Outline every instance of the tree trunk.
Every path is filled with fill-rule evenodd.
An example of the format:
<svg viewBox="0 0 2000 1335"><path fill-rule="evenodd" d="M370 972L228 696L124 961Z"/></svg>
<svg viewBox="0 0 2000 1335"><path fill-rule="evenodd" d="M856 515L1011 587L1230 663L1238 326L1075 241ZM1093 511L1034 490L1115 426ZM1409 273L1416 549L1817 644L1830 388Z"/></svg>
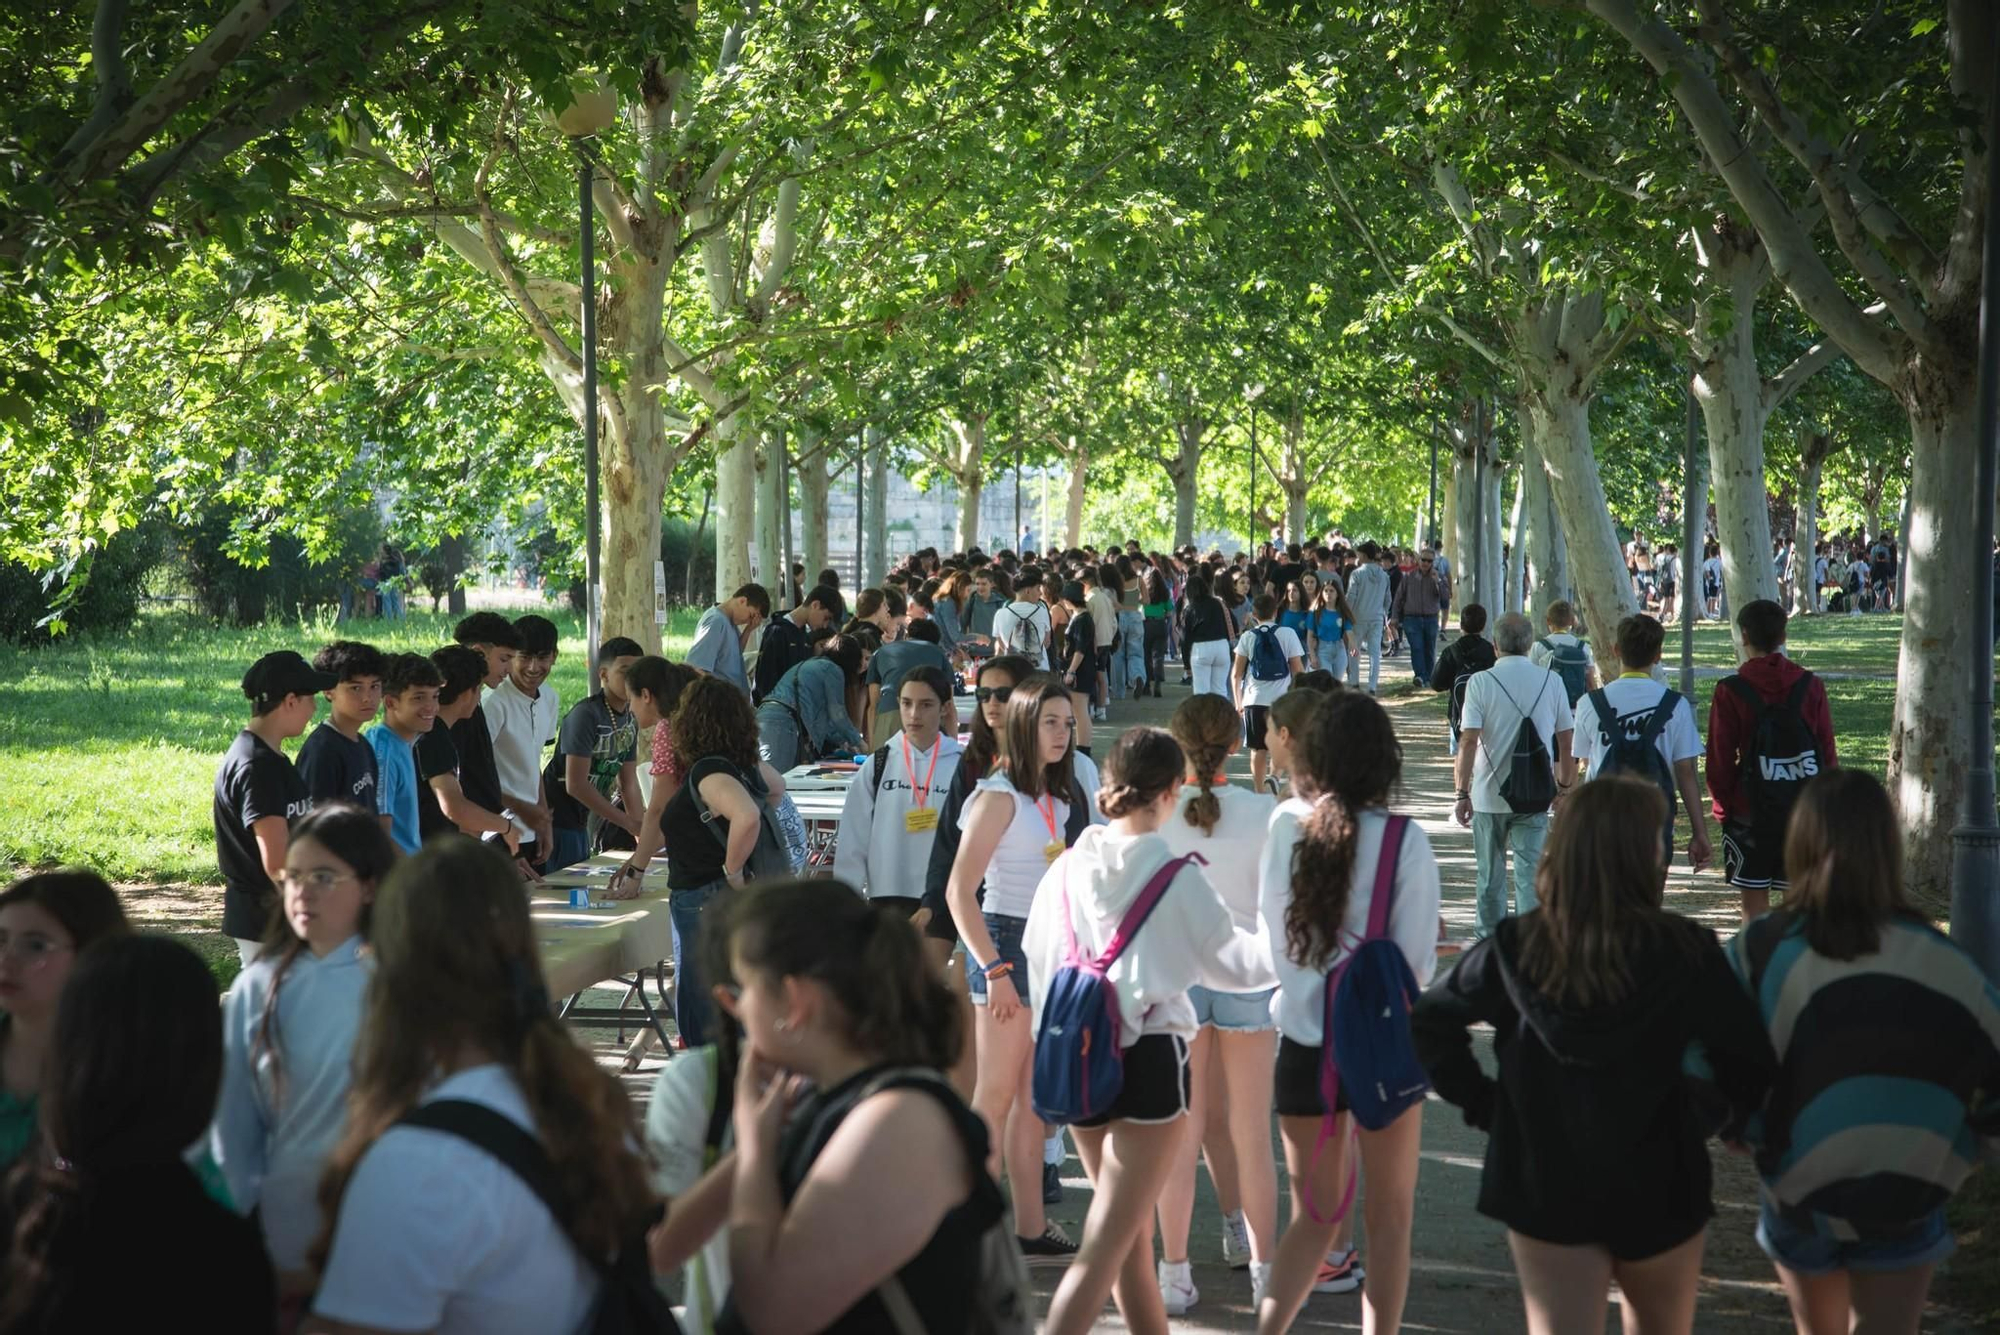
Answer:
<svg viewBox="0 0 2000 1335"><path fill-rule="evenodd" d="M1764 383L1757 362L1754 333L1756 299L1770 272L1754 232L1725 227L1708 235L1703 251L1701 295L1697 303L1697 370L1692 384L1704 418L1726 598L1731 607L1740 607L1753 600L1778 598L1764 464L1763 433L1767 415Z"/></svg>
<svg viewBox="0 0 2000 1335"><path fill-rule="evenodd" d="M1174 459L1162 461L1175 489L1175 546L1179 548L1192 543L1200 465L1207 431L1207 423L1182 419L1173 425L1178 451Z"/></svg>
<svg viewBox="0 0 2000 1335"><path fill-rule="evenodd" d="M1814 576L1815 550L1819 541L1818 505L1822 484L1824 462L1833 453L1835 437L1830 431L1813 430L1807 435L1801 446L1802 469L1794 537L1797 560L1797 575L1794 582L1794 611L1799 614L1813 614L1822 610L1820 589Z"/></svg>
<svg viewBox="0 0 2000 1335"><path fill-rule="evenodd" d="M716 601L726 600L738 588L752 580L751 551L755 536L756 454L757 428L735 414L716 427L717 446L715 499L716 557Z"/></svg>
<svg viewBox="0 0 2000 1335"><path fill-rule="evenodd" d="M813 579L829 563L829 483L826 442L810 434L801 434L801 457L798 468L801 527L801 560L806 568L806 579Z"/></svg>
<svg viewBox="0 0 2000 1335"><path fill-rule="evenodd" d="M783 544L779 526L789 520L789 509L784 492L784 458L786 439L783 427L773 427L760 432L761 442L756 459L756 544L755 551L756 577L772 595L774 607L789 606L786 573L783 568Z"/></svg>
<svg viewBox="0 0 2000 1335"><path fill-rule="evenodd" d="M1940 912L1949 900L1950 830L1959 823L1972 742L1971 680L1980 656L1965 604L1975 562L1988 561L1989 553L1968 550L1963 536L1973 531L1974 488L1967 484L1977 462L1976 379L1968 368L1956 377L1921 363L1913 368L1906 400L1911 422L1914 462L1909 488L1910 521L1899 537L1906 578L1895 718L1890 741L1888 784L1902 820L1907 889L1928 912Z"/></svg>
<svg viewBox="0 0 2000 1335"><path fill-rule="evenodd" d="M857 584L862 588L878 583L889 570L887 505L889 474L886 436L882 429L871 425L865 429L867 469L867 521L865 547L866 555L863 571L857 573Z"/></svg>
<svg viewBox="0 0 2000 1335"><path fill-rule="evenodd" d="M1508 550L1505 561L1506 589L1502 599L1502 610L1508 612L1522 612L1525 601L1525 578L1526 544L1525 540L1527 479L1530 460L1524 457L1517 478L1508 528Z"/></svg>
<svg viewBox="0 0 2000 1335"><path fill-rule="evenodd" d="M1440 486L1439 531L1433 541L1450 556L1455 573L1462 566L1470 570L1468 539L1461 539L1459 524L1458 452L1454 446L1444 457Z"/></svg>
<svg viewBox="0 0 2000 1335"><path fill-rule="evenodd" d="M1527 545L1533 581L1526 598L1531 621L1538 630L1545 625L1548 605L1565 597L1568 579L1566 545L1537 434L1539 427L1530 414L1524 424L1523 479L1527 493L1526 512Z"/></svg>
<svg viewBox="0 0 2000 1335"><path fill-rule="evenodd" d="M1069 454L1070 468L1067 482L1065 512L1065 547L1072 550L1081 546L1088 460L1088 448L1073 437Z"/></svg>
<svg viewBox="0 0 2000 1335"><path fill-rule="evenodd" d="M1639 610L1594 458L1587 403L1554 386L1535 394L1531 409L1537 441L1542 451L1568 551L1576 558L1570 573L1590 632L1602 638L1613 634L1621 619Z"/></svg>
<svg viewBox="0 0 2000 1335"><path fill-rule="evenodd" d="M462 617L467 611L466 595L461 577L466 567L467 557L466 542L461 534L447 534L441 541L438 548L438 559L449 581L445 598L446 609L451 616Z"/></svg>
<svg viewBox="0 0 2000 1335"><path fill-rule="evenodd" d="M958 551L968 551L978 544L981 499L983 491L987 414L970 414L963 420L948 416L947 423L953 441L947 468L959 488L960 509L958 528ZM1019 474L1016 466L1016 513L1019 513ZM1042 539L1045 545L1049 536L1044 532Z"/></svg>

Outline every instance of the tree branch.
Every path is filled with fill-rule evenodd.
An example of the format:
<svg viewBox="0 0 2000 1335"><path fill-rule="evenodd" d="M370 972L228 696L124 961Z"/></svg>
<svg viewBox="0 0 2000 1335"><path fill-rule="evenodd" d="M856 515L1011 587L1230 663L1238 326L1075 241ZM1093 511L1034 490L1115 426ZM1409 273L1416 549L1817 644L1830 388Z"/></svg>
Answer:
<svg viewBox="0 0 2000 1335"><path fill-rule="evenodd" d="M1822 339L1814 344L1777 375L1764 384L1762 391L1766 416L1788 400L1813 376L1842 354L1837 344L1829 339Z"/></svg>
<svg viewBox="0 0 2000 1335"><path fill-rule="evenodd" d="M1511 363L1477 336L1465 328L1449 314L1427 303L1419 303L1417 310L1438 320L1462 343L1495 366L1505 370L1513 370Z"/></svg>
<svg viewBox="0 0 2000 1335"><path fill-rule="evenodd" d="M97 91L90 115L80 124L56 155L57 163L68 161L109 130L130 105L133 93L129 70L124 58L122 30L129 8L128 0L99 0L92 26L92 65Z"/></svg>
<svg viewBox="0 0 2000 1335"><path fill-rule="evenodd" d="M528 290L501 235L490 202L487 184L492 167L498 158L505 140L505 124L514 96L510 89L497 122L489 151L475 176L473 190L486 249L493 259L497 275L516 307L544 345L548 357L573 372L581 372L583 359L565 341ZM593 411L594 405L585 405L585 411Z"/></svg>

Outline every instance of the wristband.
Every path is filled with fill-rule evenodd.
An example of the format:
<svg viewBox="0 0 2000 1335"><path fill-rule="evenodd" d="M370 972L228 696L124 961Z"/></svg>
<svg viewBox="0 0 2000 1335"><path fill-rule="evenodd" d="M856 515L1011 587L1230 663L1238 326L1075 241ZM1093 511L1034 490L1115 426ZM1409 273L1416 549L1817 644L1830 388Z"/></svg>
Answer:
<svg viewBox="0 0 2000 1335"><path fill-rule="evenodd" d="M1011 962L1003 961L997 961L982 970L983 975L990 981L1012 973L1014 967Z"/></svg>
<svg viewBox="0 0 2000 1335"><path fill-rule="evenodd" d="M1468 789L1458 789L1455 794L1455 798L1461 800L1469 800L1470 794Z"/></svg>

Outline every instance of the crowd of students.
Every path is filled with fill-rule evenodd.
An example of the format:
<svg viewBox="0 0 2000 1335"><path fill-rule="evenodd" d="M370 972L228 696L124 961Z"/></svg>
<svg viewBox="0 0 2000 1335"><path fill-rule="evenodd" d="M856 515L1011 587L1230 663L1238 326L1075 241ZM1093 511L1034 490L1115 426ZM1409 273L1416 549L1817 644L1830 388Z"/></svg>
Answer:
<svg viewBox="0 0 2000 1335"><path fill-rule="evenodd" d="M564 713L548 680L557 644L546 619L474 613L434 655L385 655L355 641L259 659L242 681L252 717L217 770L214 815L226 921L246 968L221 1002L191 951L130 932L112 889L87 871L29 875L0 893L0 1332L96 1329L185 1314L214 1330L529 1332L672 1328L653 1281L681 1274L681 1328L702 1332L1031 1330L1023 1266L1062 1267L1044 1329L1089 1331L1112 1300L1130 1330L1156 1333L1200 1303L1189 1254L1195 1178L1205 1161L1224 1212L1220 1247L1265 1333L1289 1329L1310 1294L1360 1291L1365 1330L1399 1330L1425 1232L1414 1205L1427 1089L1489 1135L1477 1209L1505 1227L1534 1335L1600 1330L1614 1281L1629 1331L1691 1331L1712 1200L1708 1139L1753 1155L1761 1186L1757 1233L1804 1331L1915 1330L1932 1270L1953 1248L1942 1205L2000 1135L2000 991L1902 898L1895 814L1875 779L1838 768L1824 686L1786 658L1776 603L1738 611L1747 660L1716 692L1704 745L1688 702L1656 678L1662 629L1642 614L1616 630L1620 674L1606 682L1566 606L1550 608L1545 632L1472 605L1432 664L1449 573L1363 544L1231 561L1075 551L1038 563L922 554L848 607L829 571L780 615L755 584L708 610L682 664L618 637L596 647L594 693ZM607 848L629 850L610 894L637 895L652 859L667 856L681 1052L660 1073L644 1121L554 1016L521 883ZM1397 730L1357 672L1392 623L1454 709L1458 820L1474 828L1479 939L1442 973L1439 861L1406 801ZM1699 759L1746 924L1730 942L1665 907L1678 798L1695 867L1709 860ZM820 756L859 757L830 865L803 879L781 771ZM1156 692L1173 661L1192 687L1165 729L1135 725L1093 748L1089 725L1116 701ZM1049 1220L1069 1142L1092 1187L1080 1239ZM1476 1057L1474 1027L1492 1026L1494 1072ZM1231 784L1224 767L1247 749L1253 786ZM1281 1227L1274 1119L1291 1203Z"/></svg>

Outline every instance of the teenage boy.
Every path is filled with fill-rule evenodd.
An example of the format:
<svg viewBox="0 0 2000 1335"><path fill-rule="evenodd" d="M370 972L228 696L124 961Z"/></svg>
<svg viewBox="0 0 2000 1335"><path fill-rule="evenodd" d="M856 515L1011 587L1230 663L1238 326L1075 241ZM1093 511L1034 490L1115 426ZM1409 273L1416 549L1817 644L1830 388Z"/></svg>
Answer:
<svg viewBox="0 0 2000 1335"><path fill-rule="evenodd" d="M908 673L921 667L934 667L949 678L950 663L941 646L941 633L935 622L919 618L907 624L904 639L885 644L871 656L865 677L870 724L869 737L874 744L884 744L896 730L898 714L885 706L899 699L899 686Z"/></svg>
<svg viewBox="0 0 2000 1335"><path fill-rule="evenodd" d="M1050 663L1049 653L1053 628L1049 610L1042 600L1042 573L1037 567L1024 567L1014 583L1015 597L993 615L993 639L999 652L1027 658L1037 671L1046 671Z"/></svg>
<svg viewBox="0 0 2000 1335"><path fill-rule="evenodd" d="M1099 663L1095 648L1095 615L1090 605L1090 597L1081 581L1069 581L1062 589L1063 601L1071 608L1071 614L1065 637L1066 660L1063 666L1063 677L1073 697L1084 701L1093 718L1104 720L1104 706L1096 701L1100 681Z"/></svg>
<svg viewBox="0 0 2000 1335"><path fill-rule="evenodd" d="M322 648L313 658L313 669L336 678L336 684L325 693L330 707L329 717L312 730L298 753L296 769L314 803L337 800L350 803L369 811L378 811L378 768L373 750L361 736L361 729L377 717L383 694L384 655L371 645L353 641L337 641Z"/></svg>
<svg viewBox="0 0 2000 1335"><path fill-rule="evenodd" d="M1349 657L1347 679L1348 686L1359 686L1361 651L1366 650L1369 660L1367 691L1372 695L1378 692L1383 647L1382 642L1390 594L1388 574L1382 567L1383 550L1371 541L1363 544L1360 550L1362 558L1348 582L1347 597L1356 623L1357 651Z"/></svg>
<svg viewBox="0 0 2000 1335"><path fill-rule="evenodd" d="M921 906L928 866L942 808L961 756L958 742L940 731L951 696L950 677L936 666L918 666L901 675L897 696L900 729L862 763L847 791L833 875L861 888L868 898L912 917Z"/></svg>
<svg viewBox="0 0 2000 1335"><path fill-rule="evenodd" d="M966 626L967 634L984 640L990 638L996 613L1006 604L1007 599L996 590L991 571L981 564L974 578L974 592L967 609Z"/></svg>
<svg viewBox="0 0 2000 1335"><path fill-rule="evenodd" d="M240 686L251 703L252 719L224 754L215 779L212 811L219 869L224 883L223 932L236 941L240 960L246 967L255 956L276 902L276 879L283 874L288 846L288 822L311 811L312 800L282 744L304 732L314 716L318 694L337 685L333 674L318 671L296 652L278 651L258 659L245 674Z"/></svg>
<svg viewBox="0 0 2000 1335"><path fill-rule="evenodd" d="M491 734L486 718L481 693L475 689L470 710L453 721L451 737L459 759L459 784L469 801L490 812L506 814L508 805L502 792ZM489 691L508 678L520 646L520 636L506 618L494 612L477 612L461 620L454 629L455 642L480 654L485 667L479 685Z"/></svg>
<svg viewBox="0 0 2000 1335"><path fill-rule="evenodd" d="M471 717L480 702L481 684L487 670L487 659L476 650L454 644L435 651L429 658L440 674L437 715L431 728L417 739L414 748L417 782L419 837L426 841L442 833L461 832L476 838L495 837L506 844L510 853L518 850L518 838L512 824L498 809L485 808L467 796L462 785L462 764L454 738L454 727ZM483 721L479 726L480 737L486 737Z"/></svg>
<svg viewBox="0 0 2000 1335"><path fill-rule="evenodd" d="M751 688L744 661L744 647L771 612L772 604L768 593L761 585L750 583L739 587L731 597L704 612L698 623L694 640L685 659L688 665L731 682L748 694Z"/></svg>
<svg viewBox="0 0 2000 1335"><path fill-rule="evenodd" d="M600 645L595 659L599 690L576 703L563 720L554 755L544 775L554 826L554 847L546 870L557 870L588 859L606 825L637 839L644 813L636 776L637 723L633 716L625 678L626 669L644 655L642 646L627 637L613 637Z"/></svg>
<svg viewBox="0 0 2000 1335"><path fill-rule="evenodd" d="M1488 616L1486 609L1478 603L1468 603L1462 608L1460 616L1460 635L1441 653L1433 670L1430 685L1435 692L1448 693L1448 755L1456 757L1465 693L1471 676L1491 668L1496 660L1496 652L1486 635Z"/></svg>
<svg viewBox="0 0 2000 1335"><path fill-rule="evenodd" d="M1232 688L1237 709L1244 717L1244 742L1251 753L1253 788L1263 790L1269 763L1266 737L1269 706L1286 693L1293 676L1303 670L1304 649L1293 629L1275 625L1279 603L1272 593L1260 593L1252 603L1253 625L1243 633L1236 645L1232 670Z"/></svg>
<svg viewBox="0 0 2000 1335"><path fill-rule="evenodd" d="M1556 600L1549 605L1545 614L1546 634L1538 638L1529 650L1528 657L1535 665L1551 669L1562 680L1572 709L1585 692L1601 685L1599 671L1588 643L1573 633L1576 617L1572 604L1565 600Z"/></svg>
<svg viewBox="0 0 2000 1335"><path fill-rule="evenodd" d="M1635 742L1650 737L1664 766L1651 770L1650 778L1670 777L1671 787L1661 784L1669 810L1664 835L1669 862L1673 848L1674 803L1676 792L1687 809L1692 825L1688 854L1692 871L1699 872L1709 864L1712 850L1705 826L1696 761L1704 752L1690 702L1652 675L1663 651L1664 624L1648 614L1626 617L1617 628L1617 651L1624 670L1616 679L1585 694L1574 706L1573 748L1584 780L1596 778L1617 746L1615 736Z"/></svg>
<svg viewBox="0 0 2000 1335"><path fill-rule="evenodd" d="M1736 617L1746 656L1737 673L1718 682L1711 700L1705 770L1715 815L1723 824L1723 861L1727 880L1741 892L1743 919L1748 923L1768 910L1771 890L1785 891L1783 843L1791 808L1806 780L1838 766L1835 736L1826 691L1820 679L1784 656L1787 626L1785 611L1774 601L1759 599L1742 606Z"/></svg>
<svg viewBox="0 0 2000 1335"><path fill-rule="evenodd" d="M754 702L760 703L790 668L812 656L814 637L829 626L839 624L845 613L844 601L836 588L821 586L815 588L790 612L772 619L763 632L757 657L752 694Z"/></svg>
<svg viewBox="0 0 2000 1335"><path fill-rule="evenodd" d="M516 822L524 857L538 865L546 861L552 849L553 829L542 777L542 749L554 737L560 713L558 692L546 683L557 656L557 633L552 621L530 613L513 622L520 644L509 675L485 697L483 706L503 797Z"/></svg>
<svg viewBox="0 0 2000 1335"><path fill-rule="evenodd" d="M438 711L438 691L443 677L429 659L413 652L393 655L385 665L383 721L367 733L367 740L375 754L381 774L380 793L382 818L393 841L406 853L416 853L422 844L414 744L432 730Z"/></svg>

